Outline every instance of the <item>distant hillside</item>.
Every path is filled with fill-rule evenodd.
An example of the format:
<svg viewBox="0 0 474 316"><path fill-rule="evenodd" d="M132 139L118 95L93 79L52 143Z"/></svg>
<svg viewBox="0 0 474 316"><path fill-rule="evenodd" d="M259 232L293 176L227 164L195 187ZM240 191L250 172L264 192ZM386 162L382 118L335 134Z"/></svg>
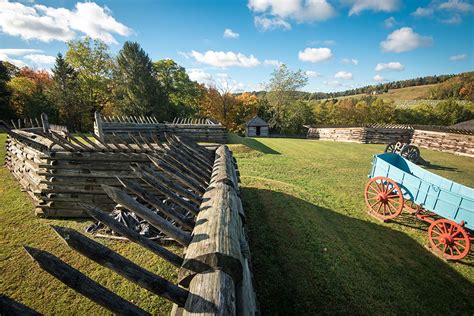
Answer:
<svg viewBox="0 0 474 316"><path fill-rule="evenodd" d="M302 91L297 93L299 98L309 100L315 100L340 99L366 96L367 95L372 95L396 102L416 100L441 100L451 98L462 100L474 101L474 72L467 72L456 75L445 75L421 77L407 80L395 81L382 84L368 86L337 92L326 93L320 92L311 93ZM259 96L265 95L265 91L255 92Z"/></svg>

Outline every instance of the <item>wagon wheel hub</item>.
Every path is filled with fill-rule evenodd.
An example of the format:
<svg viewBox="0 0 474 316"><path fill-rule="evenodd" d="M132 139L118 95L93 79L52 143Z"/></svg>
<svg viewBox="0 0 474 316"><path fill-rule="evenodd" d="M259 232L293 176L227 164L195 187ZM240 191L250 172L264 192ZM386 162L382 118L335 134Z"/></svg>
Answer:
<svg viewBox="0 0 474 316"><path fill-rule="evenodd" d="M377 201L382 202L380 203L387 204L388 202L388 194L382 192L377 195Z"/></svg>
<svg viewBox="0 0 474 316"><path fill-rule="evenodd" d="M442 234L440 237L441 244L442 243L447 245L451 245L454 244L454 239L452 235L448 234Z"/></svg>

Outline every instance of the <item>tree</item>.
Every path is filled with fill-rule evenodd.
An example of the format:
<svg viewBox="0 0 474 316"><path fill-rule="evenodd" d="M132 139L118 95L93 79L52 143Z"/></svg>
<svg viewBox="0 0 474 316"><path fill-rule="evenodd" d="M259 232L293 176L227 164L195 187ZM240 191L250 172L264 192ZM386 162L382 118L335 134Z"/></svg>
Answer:
<svg viewBox="0 0 474 316"><path fill-rule="evenodd" d="M50 90L50 98L53 100L59 116L59 122L75 130L85 130L86 126L85 125L88 120L89 113L84 109L81 97L80 84L78 74L74 68L66 62L62 55L63 54L57 54L56 62L52 70L53 74L53 83Z"/></svg>
<svg viewBox="0 0 474 316"><path fill-rule="evenodd" d="M201 93L197 83L191 80L186 72L184 67L179 66L176 62L171 59L163 59L153 63L153 68L156 80L157 80L160 87L168 119L171 119L175 117L185 117L195 115L198 111L198 106Z"/></svg>
<svg viewBox="0 0 474 316"><path fill-rule="evenodd" d="M10 80L7 85L11 92L10 105L11 109L14 111L14 115L18 117L39 117L42 112L44 112L49 115L52 119L56 119L56 112L51 101L47 96L49 90L52 84L52 80L48 72L44 71L37 71L24 67L19 71L18 75Z"/></svg>
<svg viewBox="0 0 474 316"><path fill-rule="evenodd" d="M154 76L152 61L137 42L125 42L116 59L116 66L114 70L114 94L117 104L118 112L127 115L149 115L153 114L162 119L167 117L164 106L160 103L159 87Z"/></svg>
<svg viewBox="0 0 474 316"><path fill-rule="evenodd" d="M96 110L101 110L111 102L111 95L109 87L111 78L112 60L108 52L108 47L103 41L96 39L92 40L89 36L84 38L85 39L69 41L65 59L77 72L80 83L81 98L85 110L88 114L86 124L87 128L92 128L93 114Z"/></svg>
<svg viewBox="0 0 474 316"><path fill-rule="evenodd" d="M0 119L7 119L13 117L13 112L10 106L10 98L12 93L8 87L8 82L12 77L10 69L9 64L14 67L14 66L9 63L4 61L0 61Z"/></svg>
<svg viewBox="0 0 474 316"><path fill-rule="evenodd" d="M270 127L276 129L281 130L289 125L287 121L289 116L289 111L292 104L296 99L297 90L303 88L307 83L308 79L302 70L294 71L289 70L285 64L283 64L272 73L270 81L267 85L267 92L266 97L270 106L271 116L269 123Z"/></svg>

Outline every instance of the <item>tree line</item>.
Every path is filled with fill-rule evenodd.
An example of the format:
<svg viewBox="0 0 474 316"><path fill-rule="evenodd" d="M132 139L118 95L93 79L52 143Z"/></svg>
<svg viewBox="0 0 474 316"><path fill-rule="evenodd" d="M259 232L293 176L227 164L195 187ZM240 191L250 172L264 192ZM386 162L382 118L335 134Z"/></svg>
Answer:
<svg viewBox="0 0 474 316"><path fill-rule="evenodd" d="M206 86L191 80L183 67L170 59L152 61L146 52L136 42L126 42L116 56L112 56L107 45L101 40L84 39L67 42L68 49L64 55L58 54L51 72L24 67L20 69L7 62L0 62L0 119L29 118L37 117L43 112L48 114L51 122L68 126L71 130L92 131L94 111L100 111L105 115L154 115L161 121L170 121L175 117L210 118L223 124L232 132L244 134L245 124L253 115L258 115L268 122L273 133L290 134L305 134L304 125L327 124L399 123L449 125L473 118L473 103L461 104L451 100L442 102L435 106L424 104L409 108L398 108L391 102L372 96L352 98L321 100L302 90L309 80L302 70L294 71L283 65L273 71L263 93L234 93L227 84ZM444 79L450 76L424 77L428 80L444 80L436 92L439 98L464 99L473 98L473 73Z"/></svg>
<svg viewBox="0 0 474 316"><path fill-rule="evenodd" d="M161 121L170 121L176 117L209 117L223 123L234 131L240 131L244 123L255 114L256 97L250 94L234 95L230 90L208 87L191 80L183 67L170 59L152 61L137 42L125 42L122 48L114 58L110 55L108 46L103 41L86 38L66 43L68 47L66 55L58 54L55 63L50 72L43 70L35 70L28 67L19 68L7 62L0 62L0 119L8 120L15 118L34 118L44 112L49 116L51 122L68 126L71 130L90 131L93 125L93 113L100 110L104 115L153 115Z"/></svg>

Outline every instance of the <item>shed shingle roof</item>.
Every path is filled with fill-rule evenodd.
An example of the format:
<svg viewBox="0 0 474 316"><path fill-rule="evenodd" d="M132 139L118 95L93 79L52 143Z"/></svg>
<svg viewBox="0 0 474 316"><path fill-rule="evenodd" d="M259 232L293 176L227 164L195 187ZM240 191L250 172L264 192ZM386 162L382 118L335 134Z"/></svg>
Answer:
<svg viewBox="0 0 474 316"><path fill-rule="evenodd" d="M257 116L254 116L253 118L249 120L246 124L246 126L268 126L268 123L264 121L264 120Z"/></svg>

